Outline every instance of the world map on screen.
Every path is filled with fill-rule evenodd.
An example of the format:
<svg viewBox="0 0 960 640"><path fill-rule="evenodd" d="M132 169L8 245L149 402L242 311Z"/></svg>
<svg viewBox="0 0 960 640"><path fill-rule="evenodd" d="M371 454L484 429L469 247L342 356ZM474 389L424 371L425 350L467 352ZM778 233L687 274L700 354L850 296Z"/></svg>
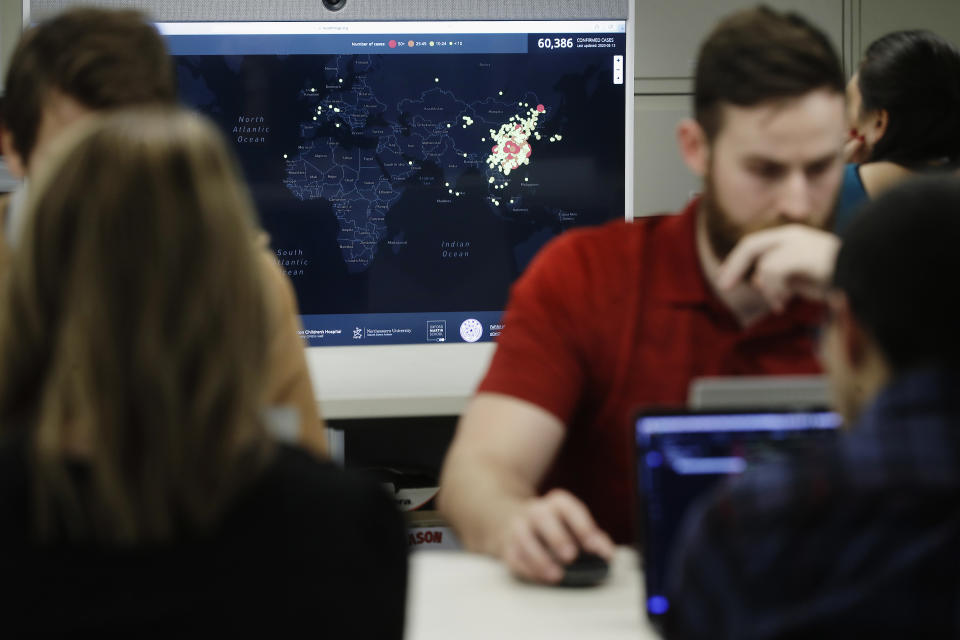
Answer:
<svg viewBox="0 0 960 640"><path fill-rule="evenodd" d="M392 56L378 55L317 55L175 56L182 100L214 119L236 152L279 264L292 279L303 314L346 314L503 309L511 285L541 247L567 228L623 218L624 92L611 82L610 54L584 51L551 56L516 54Z"/></svg>

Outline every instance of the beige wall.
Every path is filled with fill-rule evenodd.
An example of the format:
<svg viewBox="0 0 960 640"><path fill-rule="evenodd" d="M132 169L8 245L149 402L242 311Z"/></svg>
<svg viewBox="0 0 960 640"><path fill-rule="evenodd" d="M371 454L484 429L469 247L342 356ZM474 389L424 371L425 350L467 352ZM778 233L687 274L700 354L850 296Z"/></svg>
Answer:
<svg viewBox="0 0 960 640"><path fill-rule="evenodd" d="M854 8L852 19L854 29L859 32L858 52L862 53L866 46L875 39L891 31L918 28L931 30L960 47L960 0L860 0Z"/></svg>
<svg viewBox="0 0 960 640"><path fill-rule="evenodd" d="M0 0L0 87L2 87L10 54L18 38L22 22L22 0Z"/></svg>

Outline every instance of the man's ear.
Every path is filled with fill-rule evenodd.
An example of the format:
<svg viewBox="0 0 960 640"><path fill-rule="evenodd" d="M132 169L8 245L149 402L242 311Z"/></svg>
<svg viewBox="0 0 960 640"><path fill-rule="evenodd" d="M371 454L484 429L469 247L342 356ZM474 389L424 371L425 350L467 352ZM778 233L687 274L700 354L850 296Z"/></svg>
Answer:
<svg viewBox="0 0 960 640"><path fill-rule="evenodd" d="M10 131L4 127L0 126L0 151L2 151L3 157L9 171L16 179L23 179L26 174L25 168L22 157L15 147L12 135Z"/></svg>
<svg viewBox="0 0 960 640"><path fill-rule="evenodd" d="M699 177L704 177L707 171L709 156L709 145L704 131L700 124L691 118L686 118L677 125L676 136L679 150L682 158L690 170Z"/></svg>

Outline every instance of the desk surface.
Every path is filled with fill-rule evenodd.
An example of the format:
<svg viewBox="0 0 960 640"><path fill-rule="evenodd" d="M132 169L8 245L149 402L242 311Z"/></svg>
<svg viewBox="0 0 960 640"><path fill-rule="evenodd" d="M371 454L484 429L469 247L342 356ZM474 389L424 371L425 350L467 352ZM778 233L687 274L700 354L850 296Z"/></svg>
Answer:
<svg viewBox="0 0 960 640"><path fill-rule="evenodd" d="M412 553L406 632L406 640L515 638L529 640L540 638L555 640L570 638L650 640L658 638L641 609L642 582L635 551L620 547L611 568L610 575L605 583L597 587L579 589L550 587L523 583L510 576L505 567L491 557L449 550Z"/></svg>

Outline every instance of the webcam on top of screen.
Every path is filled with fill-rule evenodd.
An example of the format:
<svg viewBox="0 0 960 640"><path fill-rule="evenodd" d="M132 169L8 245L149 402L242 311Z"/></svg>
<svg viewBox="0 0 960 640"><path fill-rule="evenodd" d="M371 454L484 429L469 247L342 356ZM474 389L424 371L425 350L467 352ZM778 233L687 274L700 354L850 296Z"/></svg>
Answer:
<svg viewBox="0 0 960 640"><path fill-rule="evenodd" d="M331 11L338 11L343 8L346 4L347 0L322 0L322 4L323 4L325 8Z"/></svg>

